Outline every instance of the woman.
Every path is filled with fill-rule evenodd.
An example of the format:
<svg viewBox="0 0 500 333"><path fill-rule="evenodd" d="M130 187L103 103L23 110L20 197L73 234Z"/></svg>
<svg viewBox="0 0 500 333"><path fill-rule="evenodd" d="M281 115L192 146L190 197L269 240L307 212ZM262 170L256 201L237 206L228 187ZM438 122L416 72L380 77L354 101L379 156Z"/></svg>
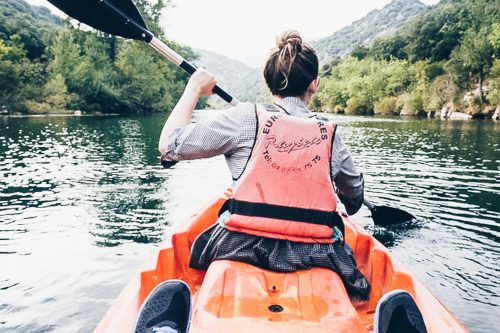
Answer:
<svg viewBox="0 0 500 333"><path fill-rule="evenodd" d="M363 300L368 298L369 284L357 268L351 249L342 240L341 225L337 214L327 215L322 213L335 211L335 188L349 215L357 212L363 201L363 177L357 170L333 123L314 117L306 106L319 86L318 59L313 49L304 43L296 31L287 31L279 39L264 68L264 77L271 92L276 98L276 104L264 106L243 103L222 113L213 119L191 124L191 116L199 97L211 95L216 79L205 70L200 69L190 79L182 96L164 125L159 143L163 163L209 157L224 154L233 177L235 201L221 216L216 224L201 234L193 245L190 266L197 269L207 269L212 260L223 259L236 260L277 271L291 271L319 266L329 268L339 273L351 297ZM307 220L308 216L315 216L325 224ZM262 191L267 198L263 202L255 192ZM305 219L293 221L302 212ZM302 188L296 191L302 182Z"/></svg>

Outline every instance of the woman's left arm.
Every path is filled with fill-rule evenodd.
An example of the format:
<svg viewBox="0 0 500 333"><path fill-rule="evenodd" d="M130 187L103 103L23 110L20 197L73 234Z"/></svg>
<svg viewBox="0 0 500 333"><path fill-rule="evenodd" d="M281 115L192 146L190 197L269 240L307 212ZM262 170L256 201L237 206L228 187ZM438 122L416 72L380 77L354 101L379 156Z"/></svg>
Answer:
<svg viewBox="0 0 500 333"><path fill-rule="evenodd" d="M192 114L200 96L209 96L213 94L212 91L217 82L214 76L204 69L200 68L191 76L180 99L169 116L163 127L158 144L158 148L161 154L165 153L168 141L170 136L175 129L181 127L188 125L191 122Z"/></svg>
<svg viewBox="0 0 500 333"><path fill-rule="evenodd" d="M333 180L337 188L337 194L340 200L344 205L348 214L351 215L355 214L360 208L363 202L364 194L364 181L363 176L357 169L350 153L341 138L338 129L332 147L332 172Z"/></svg>

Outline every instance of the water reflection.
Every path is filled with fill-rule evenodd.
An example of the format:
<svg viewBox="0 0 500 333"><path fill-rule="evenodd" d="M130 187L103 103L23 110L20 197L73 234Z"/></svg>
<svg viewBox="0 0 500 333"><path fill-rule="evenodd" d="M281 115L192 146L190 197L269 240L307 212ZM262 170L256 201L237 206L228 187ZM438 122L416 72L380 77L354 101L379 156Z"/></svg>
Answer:
<svg viewBox="0 0 500 333"><path fill-rule="evenodd" d="M184 162L169 170L159 168L156 146L163 116L153 117L107 118L61 117L16 119L0 118L0 234L0 331L90 331L126 282L174 223L180 223L212 196L223 190L231 180L223 158ZM355 218L383 241L473 332L489 332L500 323L495 313L500 303L500 270L498 266L500 231L500 155L499 124L491 122L464 122L340 117L332 116L342 127L342 135L365 176L368 193L376 204L404 208L419 218L420 223L389 228L374 228L367 209L362 209ZM210 113L199 113L203 118Z"/></svg>
<svg viewBox="0 0 500 333"><path fill-rule="evenodd" d="M482 320L477 318L478 313L492 313L500 304L499 292L500 270L497 263L499 255L500 219L499 124L490 122L449 122L403 121L371 121L369 125L362 122L347 125L344 132L345 139L365 173L368 190L376 203L393 205L408 210L425 222L418 228L395 230L375 230L376 236L392 247L391 251L401 258L462 321L475 332L487 332L500 324L495 317L485 315Z"/></svg>

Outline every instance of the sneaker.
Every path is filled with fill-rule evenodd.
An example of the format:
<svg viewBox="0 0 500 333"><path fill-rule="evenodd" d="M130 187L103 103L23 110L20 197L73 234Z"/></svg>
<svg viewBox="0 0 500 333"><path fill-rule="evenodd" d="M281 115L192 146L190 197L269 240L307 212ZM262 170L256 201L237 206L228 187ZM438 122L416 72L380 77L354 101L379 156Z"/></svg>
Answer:
<svg viewBox="0 0 500 333"><path fill-rule="evenodd" d="M156 286L146 299L140 309L138 317L136 321L134 332L137 333L187 333L189 329L189 325L191 314L191 297L190 290L187 284L180 280L167 280Z"/></svg>
<svg viewBox="0 0 500 333"><path fill-rule="evenodd" d="M415 302L409 293L403 290L394 290L385 294L384 294L377 304L375 315L374 333L426 333L427 331L422 315Z"/></svg>

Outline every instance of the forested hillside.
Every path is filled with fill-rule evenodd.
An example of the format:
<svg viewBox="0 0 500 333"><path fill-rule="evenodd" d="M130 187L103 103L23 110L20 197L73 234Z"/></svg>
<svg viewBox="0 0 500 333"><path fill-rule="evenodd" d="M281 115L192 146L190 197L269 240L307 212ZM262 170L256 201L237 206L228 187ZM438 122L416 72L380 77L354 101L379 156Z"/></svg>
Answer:
<svg viewBox="0 0 500 333"><path fill-rule="evenodd" d="M239 61L235 60L208 50L197 49L196 52L199 56L197 63L204 66L217 77L218 82L232 94L243 101L247 101L256 102L263 99L262 98L265 93L265 83L261 70L247 66ZM216 107L224 107L224 102L218 97L215 96L209 99L210 104Z"/></svg>
<svg viewBox="0 0 500 333"><path fill-rule="evenodd" d="M321 90L312 103L317 110L355 114L374 114L433 115L439 110L445 114L458 110L477 117L491 115L496 106L500 104L500 2L496 0L444 0L415 19L393 36L376 40L370 48L360 45L344 60L336 60L323 68Z"/></svg>
<svg viewBox="0 0 500 333"><path fill-rule="evenodd" d="M379 10L373 10L361 19L355 21L350 25L336 32L331 36L312 42L313 47L316 49L321 64L330 63L334 58L347 56L354 47L362 45L366 46L370 45L376 38L393 34L399 29L409 22L413 18L417 16L426 10L426 6L418 0L394 0Z"/></svg>
<svg viewBox="0 0 500 333"><path fill-rule="evenodd" d="M232 87L239 78L247 75L254 70L248 66L247 66L241 62L211 51L199 49L195 49L195 51L199 56L195 63L204 66L217 77L219 83L225 87Z"/></svg>
<svg viewBox="0 0 500 333"><path fill-rule="evenodd" d="M62 26L64 22L60 18L50 13L48 9L44 7L33 7L24 1L16 0L3 0L0 4L0 39L5 41L10 39L10 37L15 35L19 36L20 41L23 45L29 59L39 58L44 54L49 32L56 26Z"/></svg>
<svg viewBox="0 0 500 333"><path fill-rule="evenodd" d="M63 22L58 18L50 14L46 8L33 7L22 0L1 0L0 5L0 113L58 113L80 110L87 112L140 113L157 112L164 112L172 109L175 100L179 98L187 78L184 74L158 55L143 43L122 40L99 32L81 30L72 22ZM170 2L161 0L154 5L145 0L139 0L134 2L144 15L150 29L159 37L165 37L159 26L160 11ZM195 58L194 52L188 48L170 43L172 47L189 59Z"/></svg>

